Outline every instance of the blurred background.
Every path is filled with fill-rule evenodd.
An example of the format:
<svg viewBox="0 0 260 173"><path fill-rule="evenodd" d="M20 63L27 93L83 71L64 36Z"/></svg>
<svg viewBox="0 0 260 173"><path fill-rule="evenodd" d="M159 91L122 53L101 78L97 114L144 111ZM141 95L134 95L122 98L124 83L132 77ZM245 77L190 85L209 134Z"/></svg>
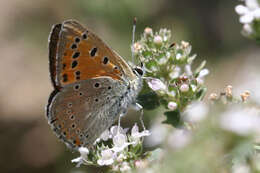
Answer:
<svg viewBox="0 0 260 173"><path fill-rule="evenodd" d="M136 37L138 39L147 25L155 30L165 27L172 30L173 42L185 40L192 44L194 53L198 54L198 63L203 59L207 59L207 66L211 72L207 79L208 93L222 91L225 86L230 84L239 92L245 89L250 90L253 98L257 101L260 97L260 92L257 87L260 83L259 73L260 57L260 50L254 42L245 38L240 34L241 26L238 21L238 17L233 8L240 2L236 1L217 0L213 1L203 0L192 1L188 0L179 1L175 0L78 0L72 1L68 0L1 0L0 5L0 47L1 57L0 80L0 164L1 172L52 172L95 172L95 168L76 168L69 162L79 154L70 152L56 137L50 128L45 117L45 106L52 88L49 77L48 64L48 36L52 25L67 19L76 19L93 31L122 56L127 59L131 56L130 47L131 39L132 21L134 17L138 18ZM129 115L122 120L126 126L131 126L137 117ZM153 112L145 112L147 126L151 125Z"/></svg>

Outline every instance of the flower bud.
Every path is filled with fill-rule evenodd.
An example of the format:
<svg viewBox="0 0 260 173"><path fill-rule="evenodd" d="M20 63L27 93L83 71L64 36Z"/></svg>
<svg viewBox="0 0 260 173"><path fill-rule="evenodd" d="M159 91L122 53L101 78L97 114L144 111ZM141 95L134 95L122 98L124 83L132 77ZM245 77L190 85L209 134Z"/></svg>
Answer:
<svg viewBox="0 0 260 173"><path fill-rule="evenodd" d="M241 95L240 95L243 102L245 102L248 98L250 96L250 92L248 91L243 92Z"/></svg>
<svg viewBox="0 0 260 173"><path fill-rule="evenodd" d="M158 35L154 37L154 40L153 40L156 45L161 45L163 41L162 42L162 37Z"/></svg>
<svg viewBox="0 0 260 173"><path fill-rule="evenodd" d="M214 101L218 99L218 95L215 93L211 93L209 97L210 100Z"/></svg>
<svg viewBox="0 0 260 173"><path fill-rule="evenodd" d="M230 85L228 85L225 90L225 93L227 97L232 97L232 86Z"/></svg>
<svg viewBox="0 0 260 173"><path fill-rule="evenodd" d="M173 102L169 102L168 104L168 108L173 111L176 110L177 106L178 106L177 103Z"/></svg>
<svg viewBox="0 0 260 173"><path fill-rule="evenodd" d="M146 27L144 31L145 35L148 35L146 36L151 35L153 34L153 33L152 29L150 27Z"/></svg>
<svg viewBox="0 0 260 173"><path fill-rule="evenodd" d="M183 92L188 92L189 90L189 85L185 84L182 84L180 87L180 91Z"/></svg>
<svg viewBox="0 0 260 173"><path fill-rule="evenodd" d="M148 85L151 89L155 91L162 90L166 90L166 86L161 80L154 78L155 79L150 79L152 80L148 81Z"/></svg>

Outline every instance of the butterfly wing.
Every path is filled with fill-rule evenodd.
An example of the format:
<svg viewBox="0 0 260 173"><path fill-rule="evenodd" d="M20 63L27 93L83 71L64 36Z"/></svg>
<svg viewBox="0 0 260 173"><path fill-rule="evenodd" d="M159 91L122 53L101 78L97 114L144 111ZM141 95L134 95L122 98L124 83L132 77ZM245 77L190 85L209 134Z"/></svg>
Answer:
<svg viewBox="0 0 260 173"><path fill-rule="evenodd" d="M99 77L101 78L90 79L72 84L67 85L66 87L61 89L61 92L55 93L49 101L49 105L47 106L48 118L49 123L57 135L61 139L72 148L76 148L80 146L86 146L91 147L93 143L101 134L104 131L110 126L118 119L118 115L122 108L120 105L120 98L125 91L126 93L127 87L120 82L109 77Z"/></svg>
<svg viewBox="0 0 260 173"><path fill-rule="evenodd" d="M115 80L121 80L125 78L131 80L136 77L127 63L116 53L111 49L99 38L93 33L74 20L68 20L60 24L54 26L50 35L49 44L50 66L50 70L52 82L55 88L59 88L69 84L84 80L102 76L108 76Z"/></svg>

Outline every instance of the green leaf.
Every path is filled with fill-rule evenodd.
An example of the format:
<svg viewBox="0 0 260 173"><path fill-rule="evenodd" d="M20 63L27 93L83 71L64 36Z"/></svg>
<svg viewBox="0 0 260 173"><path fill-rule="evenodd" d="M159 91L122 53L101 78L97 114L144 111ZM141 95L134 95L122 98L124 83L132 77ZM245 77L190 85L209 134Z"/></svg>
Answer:
<svg viewBox="0 0 260 173"><path fill-rule="evenodd" d="M158 95L155 92L151 91L147 93L140 94L137 99L138 100L138 104L139 102L143 107L144 109L148 110L152 110L160 106L159 99Z"/></svg>
<svg viewBox="0 0 260 173"><path fill-rule="evenodd" d="M179 110L174 110L176 111L172 111L164 112L164 115L168 118L164 121L163 122L163 123L172 125L172 126L176 127L180 127L183 123L181 119L181 116Z"/></svg>

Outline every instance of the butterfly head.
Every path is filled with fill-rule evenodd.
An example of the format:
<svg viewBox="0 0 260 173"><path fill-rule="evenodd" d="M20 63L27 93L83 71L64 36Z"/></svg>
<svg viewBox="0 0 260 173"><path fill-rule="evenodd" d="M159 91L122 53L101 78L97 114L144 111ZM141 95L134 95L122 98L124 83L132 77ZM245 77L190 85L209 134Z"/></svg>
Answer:
<svg viewBox="0 0 260 173"><path fill-rule="evenodd" d="M143 77L143 76L145 73L145 71L143 63L140 64L142 65L134 67L133 70L134 74L139 77Z"/></svg>

